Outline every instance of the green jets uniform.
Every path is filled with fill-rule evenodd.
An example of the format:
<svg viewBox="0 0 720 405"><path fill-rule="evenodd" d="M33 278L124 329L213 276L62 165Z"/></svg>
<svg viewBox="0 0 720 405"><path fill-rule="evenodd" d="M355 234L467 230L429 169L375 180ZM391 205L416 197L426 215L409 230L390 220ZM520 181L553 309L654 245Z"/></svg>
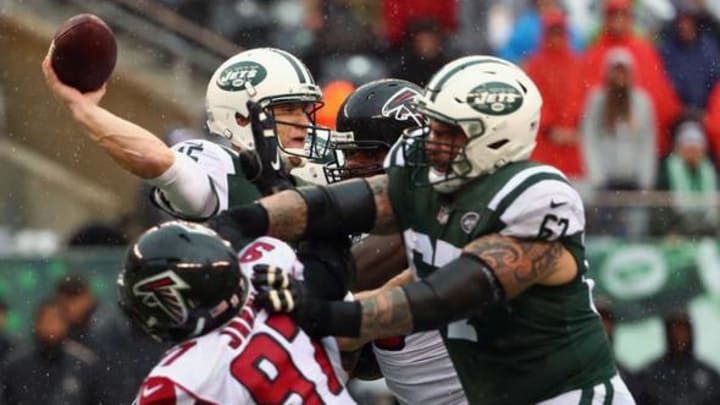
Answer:
<svg viewBox="0 0 720 405"><path fill-rule="evenodd" d="M528 161L508 164L492 174L476 178L452 194L440 194L431 187L415 187L413 174L427 179L427 169L406 168L402 151L398 143L389 156L385 166L390 178L389 195L402 231L411 266L419 277L424 277L459 256L463 247L475 239L493 233L526 239L558 241L574 256L579 273L570 283L559 286L533 286L498 310L480 317L474 317L449 324L441 332L470 404L529 404L552 398L569 391L580 390L584 399L591 398L593 385L606 384L606 398L611 397L612 387L608 380L616 374L609 344L605 336L600 319L591 302L592 281L588 277L583 242L585 220L581 199L562 174L554 168Z"/></svg>
<svg viewBox="0 0 720 405"><path fill-rule="evenodd" d="M243 171L238 152L230 148L205 140L190 140L181 142L172 146L175 153L187 155L197 163L197 171L210 178L211 186L218 202L216 210L210 217L230 207L250 203L263 196L254 184L249 181ZM197 218L182 212L172 205L160 189L155 188L152 192L151 197L154 203L161 209L174 217L187 220L198 221L205 220L209 218Z"/></svg>

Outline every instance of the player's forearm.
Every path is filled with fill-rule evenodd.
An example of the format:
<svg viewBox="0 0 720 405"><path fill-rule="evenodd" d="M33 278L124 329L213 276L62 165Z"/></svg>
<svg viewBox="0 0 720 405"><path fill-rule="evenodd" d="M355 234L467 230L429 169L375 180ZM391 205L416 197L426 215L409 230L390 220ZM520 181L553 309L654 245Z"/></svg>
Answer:
<svg viewBox="0 0 720 405"><path fill-rule="evenodd" d="M351 234L367 232L379 221L386 225L395 222L388 202L381 207L377 206L379 200L373 190L373 186L362 179L355 179L323 187L313 186L284 191L261 199L258 203L231 208L210 221L211 226L231 241L267 235L287 241L297 241L303 239L319 239L344 238Z"/></svg>
<svg viewBox="0 0 720 405"><path fill-rule="evenodd" d="M359 339L365 342L376 339L398 336L403 336L412 333L413 329L413 321L411 309L406 295L402 288L398 287L383 290L377 294L367 299L361 301L361 320L359 334Z"/></svg>
<svg viewBox="0 0 720 405"><path fill-rule="evenodd" d="M174 163L175 156L171 149L166 146L164 142L145 129L133 123L119 117L99 106L89 103L78 103L68 105L75 120L84 127L90 138L96 142L124 169L143 179L151 179L160 176Z"/></svg>
<svg viewBox="0 0 720 405"><path fill-rule="evenodd" d="M297 241L301 239L305 233L307 223L308 211L308 206L306 202L300 194L293 190L286 190L261 199L260 204L264 207L267 212L268 220L268 227L267 234L282 240L289 241Z"/></svg>
<svg viewBox="0 0 720 405"><path fill-rule="evenodd" d="M356 279L353 287L353 291L358 291L369 290L380 287L390 278L396 275L403 269L407 268L407 258L400 233L391 235L369 235L353 245L352 252L356 268Z"/></svg>
<svg viewBox="0 0 720 405"><path fill-rule="evenodd" d="M262 199L260 203L268 211L268 235L290 241L308 238L317 238L342 237L351 234L366 232L380 224L385 227L394 221L389 204L378 198L377 189L382 186L363 179L355 179L324 187L320 186L303 187L279 193Z"/></svg>

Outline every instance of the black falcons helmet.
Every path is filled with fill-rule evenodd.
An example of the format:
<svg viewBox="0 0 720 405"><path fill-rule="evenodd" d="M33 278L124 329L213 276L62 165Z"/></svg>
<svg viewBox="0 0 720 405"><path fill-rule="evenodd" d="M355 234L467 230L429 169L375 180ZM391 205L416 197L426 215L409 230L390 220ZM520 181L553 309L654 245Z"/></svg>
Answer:
<svg viewBox="0 0 720 405"><path fill-rule="evenodd" d="M382 173L382 157L396 141L405 129L425 125L425 118L410 108L410 102L422 94L422 89L413 83L398 79L382 79L365 84L350 94L340 107L336 121L336 129L331 138L330 148L334 154L334 161L325 165L324 170L329 183L355 177L362 177ZM378 159L371 164L349 167L344 158L359 150L377 154Z"/></svg>
<svg viewBox="0 0 720 405"><path fill-rule="evenodd" d="M247 281L241 272L236 255L232 248L213 231L203 226L179 221L171 221L150 229L140 236L136 243L130 247L126 258L124 270L119 274L117 282L119 305L130 319L156 339L166 341L179 341L204 334L225 323L239 311L245 302L248 290Z"/></svg>

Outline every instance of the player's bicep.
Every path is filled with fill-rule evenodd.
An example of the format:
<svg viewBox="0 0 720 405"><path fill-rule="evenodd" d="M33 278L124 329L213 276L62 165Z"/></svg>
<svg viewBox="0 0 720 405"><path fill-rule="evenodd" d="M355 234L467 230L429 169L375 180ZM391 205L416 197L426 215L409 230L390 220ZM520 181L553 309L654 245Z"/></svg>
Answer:
<svg viewBox="0 0 720 405"><path fill-rule="evenodd" d="M575 262L571 255L560 242L554 241L523 240L511 237L494 234L479 238L465 246L464 251L471 254L475 255L485 262L503 288L507 299L512 299L535 284L560 284L570 281L577 271Z"/></svg>

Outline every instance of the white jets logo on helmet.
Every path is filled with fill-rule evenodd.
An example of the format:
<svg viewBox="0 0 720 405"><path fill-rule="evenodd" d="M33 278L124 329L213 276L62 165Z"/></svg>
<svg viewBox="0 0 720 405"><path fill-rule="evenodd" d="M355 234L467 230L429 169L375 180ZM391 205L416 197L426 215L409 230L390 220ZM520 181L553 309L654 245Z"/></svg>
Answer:
<svg viewBox="0 0 720 405"><path fill-rule="evenodd" d="M422 96L416 91L407 87L403 87L391 97L388 100L383 106L381 110L381 114L386 117L394 117L395 120L404 121L411 119L419 126L424 126L424 119L413 111L410 106L410 103L417 97Z"/></svg>
<svg viewBox="0 0 720 405"><path fill-rule="evenodd" d="M267 72L263 66L257 63L250 61L244 61L233 64L224 69L220 74L217 80L217 85L222 89L228 91L232 91L245 90L248 84L256 86L266 78Z"/></svg>
<svg viewBox="0 0 720 405"><path fill-rule="evenodd" d="M511 85L499 82L492 82L480 85L473 89L467 96L467 103L474 109L482 113L493 115L500 115L509 114L519 109L523 102L523 96L521 92Z"/></svg>
<svg viewBox="0 0 720 405"><path fill-rule="evenodd" d="M141 297L143 304L152 308L158 307L177 323L182 323L186 321L188 317L188 309L181 294L180 290L190 289L190 286L175 273L171 270L167 270L152 277L144 279L133 286L133 292L136 296Z"/></svg>

